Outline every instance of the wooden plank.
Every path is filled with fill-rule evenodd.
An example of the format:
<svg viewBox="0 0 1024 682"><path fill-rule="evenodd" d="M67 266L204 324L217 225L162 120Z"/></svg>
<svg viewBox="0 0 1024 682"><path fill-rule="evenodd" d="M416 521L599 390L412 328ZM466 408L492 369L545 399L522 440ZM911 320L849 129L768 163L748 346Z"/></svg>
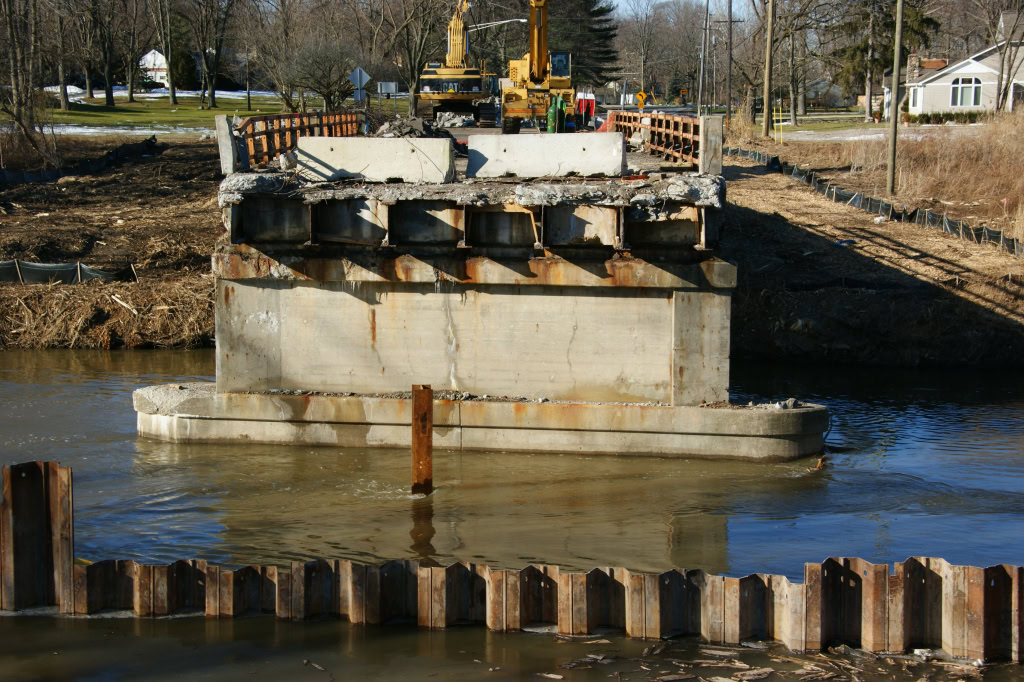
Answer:
<svg viewBox="0 0 1024 682"><path fill-rule="evenodd" d="M380 567L376 565L366 565L364 568L364 592L362 596L363 604L364 623L369 624L381 624L381 576Z"/></svg>
<svg viewBox="0 0 1024 682"><path fill-rule="evenodd" d="M724 577L723 584L723 632L724 642L728 644L740 644L740 633L741 607L739 578Z"/></svg>
<svg viewBox="0 0 1024 682"><path fill-rule="evenodd" d="M611 580L609 573L613 569L593 569L585 575L586 605L586 615L585 632L591 633L596 631L601 625L610 625L613 596L610 584Z"/></svg>
<svg viewBox="0 0 1024 682"><path fill-rule="evenodd" d="M220 566L208 565L206 570L205 589L205 601L206 605L205 612L206 617L211 618L218 618L220 615L220 596L221 592L220 585Z"/></svg>
<svg viewBox="0 0 1024 682"><path fill-rule="evenodd" d="M55 548L54 561L57 581L55 586L57 594L57 601L61 613L69 614L74 612L73 576L74 554L74 529L73 482L71 467L59 467L57 471L57 512L54 523Z"/></svg>
<svg viewBox="0 0 1024 682"><path fill-rule="evenodd" d="M628 637L637 638L646 638L645 591L645 582L643 573L635 573L627 571L625 575L625 629Z"/></svg>
<svg viewBox="0 0 1024 682"><path fill-rule="evenodd" d="M513 631L520 630L523 625L523 618L522 571L515 571L511 570L506 572L505 581L505 631Z"/></svg>
<svg viewBox="0 0 1024 682"><path fill-rule="evenodd" d="M590 632L588 612L590 608L590 604L588 600L587 582L588 574L582 573L571 573L569 589L571 593L571 634L576 635L588 634ZM594 608L596 613L596 602Z"/></svg>
<svg viewBox="0 0 1024 682"><path fill-rule="evenodd" d="M50 605L53 601L53 565L50 516L46 482L48 462L29 462L9 465L3 468L3 507L0 511L0 522L3 526L2 571L2 610L13 610Z"/></svg>
<svg viewBox="0 0 1024 682"><path fill-rule="evenodd" d="M823 568L822 564L805 563L804 575L805 597L805 621L804 626L805 646L808 651L821 651L826 645L826 634L823 630L823 604L822 600L823 578Z"/></svg>
<svg viewBox="0 0 1024 682"><path fill-rule="evenodd" d="M109 574L115 585L114 592L116 596L116 604L112 607L122 610L134 610L135 590L135 562L131 560L116 560L114 567Z"/></svg>
<svg viewBox="0 0 1024 682"><path fill-rule="evenodd" d="M429 566L419 565L417 569L417 626L431 629L433 623L432 608L433 603L432 598L432 567Z"/></svg>
<svg viewBox="0 0 1024 682"><path fill-rule="evenodd" d="M337 560L335 572L336 588L338 593L337 604L337 612L340 617L351 622L351 609L350 600L351 596L352 564L351 560Z"/></svg>
<svg viewBox="0 0 1024 682"><path fill-rule="evenodd" d="M279 619L291 620L293 618L292 607L293 605L291 592L292 586L292 579L291 572L288 570L277 569L277 587L276 614Z"/></svg>
<svg viewBox="0 0 1024 682"><path fill-rule="evenodd" d="M86 615L89 613L88 608L88 585L87 566L73 566L73 613L76 615ZM61 608L61 613L65 613L63 602Z"/></svg>
<svg viewBox="0 0 1024 682"><path fill-rule="evenodd" d="M164 565L159 565L151 567L152 575L152 616L166 616L170 614L171 610L169 602L169 573L168 566Z"/></svg>
<svg viewBox="0 0 1024 682"><path fill-rule="evenodd" d="M888 586L887 597L887 639L886 650L890 652L903 652L907 649L906 638L905 605L905 585L904 566L902 562L893 564L893 575L887 575Z"/></svg>
<svg viewBox="0 0 1024 682"><path fill-rule="evenodd" d="M133 569L134 588L133 593L133 609L137 617L153 617L153 567L135 562Z"/></svg>
<svg viewBox="0 0 1024 682"><path fill-rule="evenodd" d="M557 629L558 633L568 635L573 634L573 603L572 574L562 572L558 577L558 582Z"/></svg>
<svg viewBox="0 0 1024 682"><path fill-rule="evenodd" d="M447 573L444 567L431 567L430 596L430 629L442 629L446 627L447 623Z"/></svg>
<svg viewBox="0 0 1024 682"><path fill-rule="evenodd" d="M965 644L966 656L971 659L985 660L985 612L986 580L985 569L967 565L964 569L965 589ZM996 580L993 576L993 585Z"/></svg>
<svg viewBox="0 0 1024 682"><path fill-rule="evenodd" d="M207 560L198 560L194 559L189 562L192 568L189 583L189 597L191 609L201 609L205 610L206 600L207 578L207 568L208 564Z"/></svg>
<svg viewBox="0 0 1024 682"><path fill-rule="evenodd" d="M291 616L293 620L301 620L305 619L308 613L308 604L305 585L305 580L306 566L305 562L293 561L291 564L291 587L290 591L291 601Z"/></svg>
<svg viewBox="0 0 1024 682"><path fill-rule="evenodd" d="M704 584L702 606L702 636L710 642L715 643L724 643L724 603L725 593L724 576L708 575Z"/></svg>
<svg viewBox="0 0 1024 682"><path fill-rule="evenodd" d="M355 562L350 562L349 572L350 576L348 600L349 606L349 619L351 623L358 624L367 623L367 603L368 591L366 566Z"/></svg>
<svg viewBox="0 0 1024 682"><path fill-rule="evenodd" d="M267 613L273 614L277 612L278 574L278 566L261 566L260 571L261 584L260 593L260 612Z"/></svg>
<svg viewBox="0 0 1024 682"><path fill-rule="evenodd" d="M489 630L497 632L506 632L506 593L505 588L508 572L504 570L498 570L488 569L486 576L486 625Z"/></svg>

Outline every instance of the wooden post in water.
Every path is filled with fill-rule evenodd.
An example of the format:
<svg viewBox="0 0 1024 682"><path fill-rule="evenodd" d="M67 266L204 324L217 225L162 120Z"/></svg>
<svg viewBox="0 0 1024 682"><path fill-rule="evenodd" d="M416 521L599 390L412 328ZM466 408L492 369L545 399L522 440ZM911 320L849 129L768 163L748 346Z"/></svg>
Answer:
<svg viewBox="0 0 1024 682"><path fill-rule="evenodd" d="M412 416L411 420L412 436L411 442L412 460L412 494L429 494L433 491L432 476L432 437L433 415L433 396L431 387L427 385L413 385L412 390Z"/></svg>

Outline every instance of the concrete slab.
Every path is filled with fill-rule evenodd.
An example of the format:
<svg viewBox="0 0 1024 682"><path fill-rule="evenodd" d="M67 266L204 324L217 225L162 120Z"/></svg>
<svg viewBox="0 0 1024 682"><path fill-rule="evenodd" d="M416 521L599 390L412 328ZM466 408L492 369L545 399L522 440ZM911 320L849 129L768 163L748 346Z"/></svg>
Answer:
<svg viewBox="0 0 1024 682"><path fill-rule="evenodd" d="M429 138L299 137L296 155L299 174L310 180L321 181L356 178L374 182L449 183L455 179L454 151L451 140Z"/></svg>
<svg viewBox="0 0 1024 682"><path fill-rule="evenodd" d="M626 173L627 166L624 140L621 133L590 133L550 135L522 136L518 135L472 136L468 138L469 157L466 177L494 178L509 176L528 178L538 177L595 176L620 177Z"/></svg>
<svg viewBox="0 0 1024 682"><path fill-rule="evenodd" d="M682 407L633 404L466 400L434 400L434 443L439 450L456 450L671 456L758 460L787 460L821 453L829 416L826 407L804 403L795 408L753 407ZM213 383L154 386L137 390L134 395L140 436L175 442L231 442L236 441L350 447L410 447L411 400L407 398L276 393L217 393Z"/></svg>

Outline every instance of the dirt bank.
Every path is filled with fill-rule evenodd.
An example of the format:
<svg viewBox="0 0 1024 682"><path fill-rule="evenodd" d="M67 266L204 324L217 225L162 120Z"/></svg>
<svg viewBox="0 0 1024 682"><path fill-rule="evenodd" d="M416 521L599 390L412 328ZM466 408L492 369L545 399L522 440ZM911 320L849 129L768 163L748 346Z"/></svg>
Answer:
<svg viewBox="0 0 1024 682"><path fill-rule="evenodd" d="M729 159L725 170L729 205L722 247L723 256L739 265L739 285L734 298L732 334L733 357L768 359L781 358L878 365L1024 366L1024 269L1020 261L987 245L976 245L916 225L887 222L877 225L866 212L826 200L803 184L747 161Z"/></svg>
<svg viewBox="0 0 1024 682"><path fill-rule="evenodd" d="M211 143L175 142L160 156L129 161L98 175L63 179L57 184L24 185L0 191L0 258L52 263L77 261L102 269L118 269L134 263L139 277L138 284L108 284L96 281L80 285L0 285L0 347L40 348L45 347L105 348L116 347L188 347L213 343L212 277L208 257L223 231L215 198L218 181L216 147Z"/></svg>
<svg viewBox="0 0 1024 682"><path fill-rule="evenodd" d="M727 159L728 202L722 254L739 265L740 282L734 299L733 356L738 358L787 359L879 365L1023 366L1024 362L1024 271L1020 262L987 246L972 245L914 225L876 224L862 211L827 201L802 184L742 160ZM159 157L132 161L100 175L52 185L24 186L0 192L0 258L48 262L80 261L95 267L115 269L134 263L140 283L32 286L0 285L0 347L45 348L188 347L213 344L214 323L209 255L223 232L215 199L218 181L216 151L212 143L175 142Z"/></svg>

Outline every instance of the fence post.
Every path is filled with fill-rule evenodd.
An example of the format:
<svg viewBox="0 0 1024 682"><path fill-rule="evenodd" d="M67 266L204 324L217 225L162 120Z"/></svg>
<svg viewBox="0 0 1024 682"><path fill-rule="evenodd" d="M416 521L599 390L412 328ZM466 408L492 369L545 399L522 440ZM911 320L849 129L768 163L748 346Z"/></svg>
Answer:
<svg viewBox="0 0 1024 682"><path fill-rule="evenodd" d="M427 385L414 385L412 392L412 414L411 418L412 436L412 494L429 494L433 491L432 476L432 442L433 396L431 387Z"/></svg>
<svg viewBox="0 0 1024 682"><path fill-rule="evenodd" d="M216 133L219 151L221 171L224 176L229 175L235 172L239 169L238 149L234 137L231 124L226 115L217 115L215 119Z"/></svg>

